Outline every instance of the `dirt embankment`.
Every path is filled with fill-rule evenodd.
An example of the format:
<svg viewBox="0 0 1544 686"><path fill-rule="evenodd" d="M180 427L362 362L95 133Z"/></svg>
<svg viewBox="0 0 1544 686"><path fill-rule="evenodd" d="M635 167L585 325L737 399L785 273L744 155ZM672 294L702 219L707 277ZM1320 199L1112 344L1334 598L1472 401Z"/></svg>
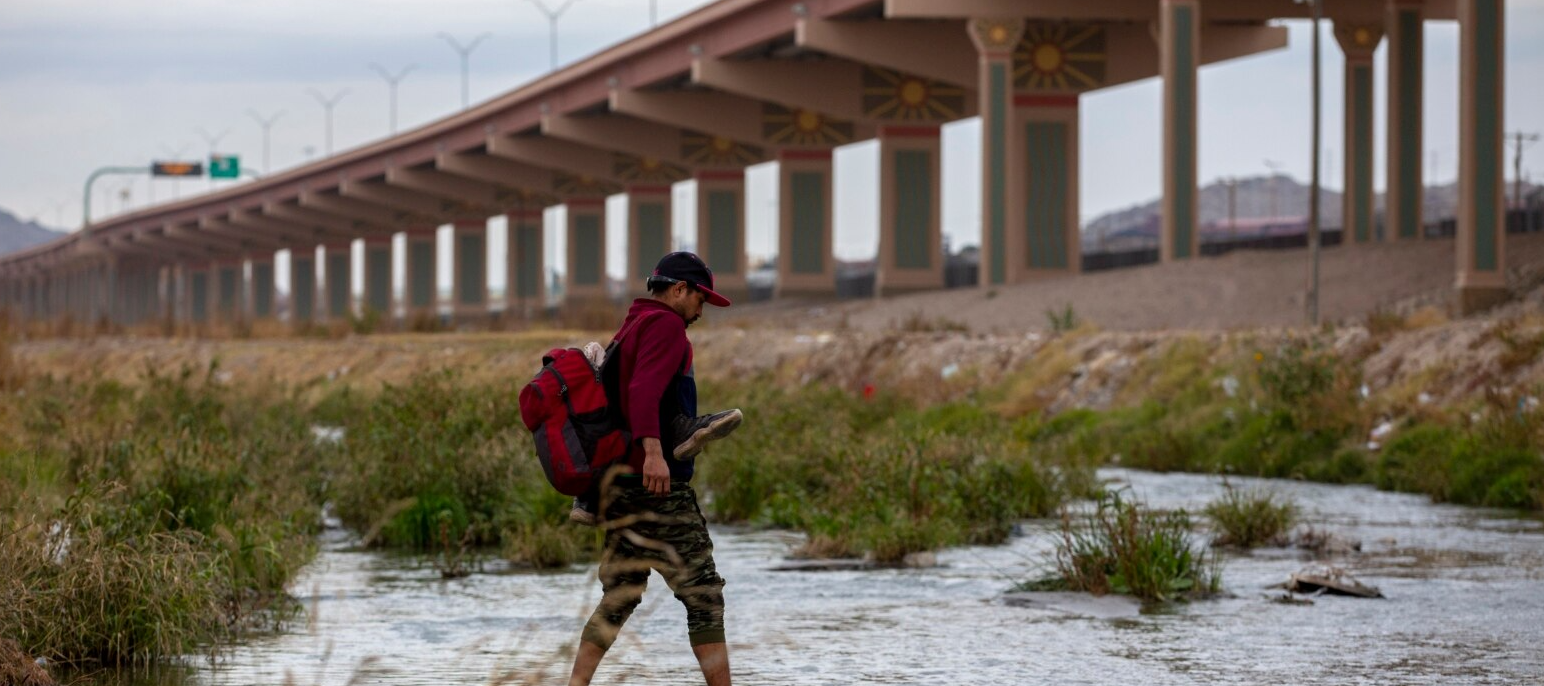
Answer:
<svg viewBox="0 0 1544 686"><path fill-rule="evenodd" d="M1183 345L1215 361L1251 348L1268 349L1285 340L1316 334L1302 329L1142 332L1079 330L1064 334L869 331L811 329L787 331L721 325L693 331L699 374L705 381L765 377L787 385L829 384L859 392L866 386L897 391L924 401L964 398L1013 376L1030 385L1040 400L1033 405L1052 411L1074 407L1105 408L1123 399L1137 369ZM573 331L545 331L514 334L434 334L355 337L336 341L298 339L227 341L109 338L20 342L11 346L16 368L30 374L91 375L131 382L149 368L168 374L188 365L200 371L217 362L216 378L224 382L273 384L319 391L343 385L365 389L403 382L419 371L454 368L471 378L495 378L521 382L537 369L541 353L550 347L573 345L605 335ZM1410 395L1424 394L1423 403L1447 404L1480 396L1488 387L1533 392L1544 383L1544 306L1528 300L1483 317L1449 322L1431 310L1374 321L1372 329L1360 324L1316 332L1333 350L1345 357L1362 360L1362 373L1371 393L1397 388Z"/></svg>

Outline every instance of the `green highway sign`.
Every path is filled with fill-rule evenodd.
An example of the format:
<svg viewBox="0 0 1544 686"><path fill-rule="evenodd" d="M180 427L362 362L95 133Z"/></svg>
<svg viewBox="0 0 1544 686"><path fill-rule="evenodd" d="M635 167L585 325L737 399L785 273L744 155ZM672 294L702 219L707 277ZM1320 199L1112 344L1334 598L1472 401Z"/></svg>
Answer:
<svg viewBox="0 0 1544 686"><path fill-rule="evenodd" d="M197 177L203 175L203 165L198 162L170 161L162 161L160 162L152 162L151 169L151 175L156 176L181 177Z"/></svg>
<svg viewBox="0 0 1544 686"><path fill-rule="evenodd" d="M209 159L209 176L213 179L239 179L240 173L239 157L235 155L224 155L212 154Z"/></svg>

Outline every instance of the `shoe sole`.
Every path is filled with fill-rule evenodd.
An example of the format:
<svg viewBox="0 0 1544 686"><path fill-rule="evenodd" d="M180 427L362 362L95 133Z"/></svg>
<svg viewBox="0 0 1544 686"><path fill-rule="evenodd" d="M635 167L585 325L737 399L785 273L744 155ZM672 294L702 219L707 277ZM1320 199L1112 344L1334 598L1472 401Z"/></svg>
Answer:
<svg viewBox="0 0 1544 686"><path fill-rule="evenodd" d="M699 452L703 446L710 442L727 436L743 422L743 413L738 410L734 410L695 432L673 450L673 456L679 460L684 455Z"/></svg>
<svg viewBox="0 0 1544 686"><path fill-rule="evenodd" d="M569 515L569 521L583 526L592 527L597 525L597 520L595 515L584 510L576 508L572 510Z"/></svg>

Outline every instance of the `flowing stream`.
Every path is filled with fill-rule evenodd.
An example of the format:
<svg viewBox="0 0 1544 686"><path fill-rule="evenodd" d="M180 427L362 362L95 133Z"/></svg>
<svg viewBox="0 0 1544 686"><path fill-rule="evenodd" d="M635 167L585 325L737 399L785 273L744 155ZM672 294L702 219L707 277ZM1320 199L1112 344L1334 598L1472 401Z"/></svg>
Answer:
<svg viewBox="0 0 1544 686"><path fill-rule="evenodd" d="M1316 558L1300 551L1277 549L1225 557L1225 597L1115 618L1090 617L1075 604L1057 609L1009 605L1001 597L1011 584L1042 572L1054 541L1049 522L1028 522L1008 545L941 550L936 568L850 571L772 571L800 539L792 533L715 528L716 555L726 586L728 630L735 681L740 684L1472 684L1544 683L1544 522L1534 515L1430 504L1424 497L1380 492L1368 488L1233 478L1234 486L1270 488L1300 504L1306 524L1362 543L1362 552L1328 558L1366 583L1382 588L1386 600L1322 596L1309 605L1273 603L1269 588ZM480 574L446 582L421 558L354 550L339 536L331 539L293 587L308 611L284 633L254 637L213 662L198 658L170 684L408 684L565 683L572 645L600 590L591 566L541 575L488 563ZM684 612L655 574L643 604L602 666L596 683L661 684L702 683L685 637ZM1109 470L1100 472L1152 507L1198 509L1224 491L1218 477Z"/></svg>

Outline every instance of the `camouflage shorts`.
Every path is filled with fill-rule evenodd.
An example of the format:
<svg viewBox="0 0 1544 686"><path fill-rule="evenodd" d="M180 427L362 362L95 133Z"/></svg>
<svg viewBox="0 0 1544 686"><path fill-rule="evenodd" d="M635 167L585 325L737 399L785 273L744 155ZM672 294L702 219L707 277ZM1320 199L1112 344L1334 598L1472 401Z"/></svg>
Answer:
<svg viewBox="0 0 1544 686"><path fill-rule="evenodd" d="M603 648L609 648L621 628L641 600L651 571L658 570L687 611L688 636L693 646L725 642L722 588L725 582L716 571L711 540L693 490L687 482L672 482L670 493L662 497L651 494L637 480L619 479L602 498L601 514L607 533L598 575L604 589L601 602L585 626L582 639Z"/></svg>

